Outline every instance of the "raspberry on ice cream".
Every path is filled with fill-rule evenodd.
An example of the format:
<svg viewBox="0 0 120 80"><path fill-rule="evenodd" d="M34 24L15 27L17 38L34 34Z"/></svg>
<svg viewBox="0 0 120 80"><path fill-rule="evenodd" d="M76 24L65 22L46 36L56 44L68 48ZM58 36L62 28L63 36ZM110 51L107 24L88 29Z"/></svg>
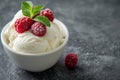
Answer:
<svg viewBox="0 0 120 80"><path fill-rule="evenodd" d="M46 33L46 26L43 24L39 22L35 22L31 27L31 31L34 35L39 36L44 36Z"/></svg>
<svg viewBox="0 0 120 80"><path fill-rule="evenodd" d="M22 17L24 18L20 18L16 20L14 25L15 29L18 33L22 33L29 30L31 27L31 26L34 22L31 18L27 17Z"/></svg>
<svg viewBox="0 0 120 80"><path fill-rule="evenodd" d="M55 20L54 19L54 15L52 11L52 9L51 11L48 7L47 9L41 11L40 14L40 15L45 16L51 21Z"/></svg>

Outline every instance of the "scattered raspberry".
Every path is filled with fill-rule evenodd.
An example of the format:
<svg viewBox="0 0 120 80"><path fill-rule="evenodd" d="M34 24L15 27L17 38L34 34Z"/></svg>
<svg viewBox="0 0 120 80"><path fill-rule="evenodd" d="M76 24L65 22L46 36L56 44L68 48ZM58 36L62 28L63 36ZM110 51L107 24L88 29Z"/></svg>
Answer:
<svg viewBox="0 0 120 80"><path fill-rule="evenodd" d="M69 68L74 68L76 65L78 61L78 57L77 54L73 53L71 53L67 54L67 56L65 58L65 65Z"/></svg>
<svg viewBox="0 0 120 80"><path fill-rule="evenodd" d="M20 18L16 20L14 25L15 29L18 33L22 33L29 30L31 27L31 26L34 22L31 18L25 17L21 18Z"/></svg>
<svg viewBox="0 0 120 80"><path fill-rule="evenodd" d="M42 37L43 36L46 34L46 26L43 24L39 22L35 22L31 27L31 31L34 35Z"/></svg>
<svg viewBox="0 0 120 80"><path fill-rule="evenodd" d="M52 22L54 19L54 15L52 11L52 9L51 11L48 7L47 9L41 11L40 14L40 15L45 16Z"/></svg>

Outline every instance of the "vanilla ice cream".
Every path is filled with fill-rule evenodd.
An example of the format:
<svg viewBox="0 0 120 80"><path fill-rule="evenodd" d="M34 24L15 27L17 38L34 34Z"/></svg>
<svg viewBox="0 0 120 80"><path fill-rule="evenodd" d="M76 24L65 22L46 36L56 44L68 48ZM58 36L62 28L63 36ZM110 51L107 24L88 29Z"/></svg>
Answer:
<svg viewBox="0 0 120 80"><path fill-rule="evenodd" d="M49 27L47 27L47 32L45 36L41 37L36 36L29 31L27 31L21 34L17 33L15 29L14 28L14 23L16 20L17 19L23 17L24 17L21 10L17 12L13 19L9 24L9 26L6 30L5 32L5 36L7 41L7 43L9 46L11 48L16 51L20 52L31 53L37 53L46 52L54 49L58 47L63 43L65 36L64 37L64 32L58 22L54 19L54 20L55 21L51 22L51 26Z"/></svg>

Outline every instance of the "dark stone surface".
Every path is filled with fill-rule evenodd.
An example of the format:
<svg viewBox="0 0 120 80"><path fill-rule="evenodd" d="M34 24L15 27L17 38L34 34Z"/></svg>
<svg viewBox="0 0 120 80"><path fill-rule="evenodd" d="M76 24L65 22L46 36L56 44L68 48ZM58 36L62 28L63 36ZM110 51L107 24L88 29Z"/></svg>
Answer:
<svg viewBox="0 0 120 80"><path fill-rule="evenodd" d="M66 24L69 30L70 34L70 38L66 48L65 52L55 66L43 72L36 73L25 71L14 65L4 51L0 42L0 80L120 80L120 28L120 0L33 0L35 4L41 3L54 10L56 18L60 19L60 20ZM20 5L22 0L0 0L0 31L4 26L5 24L11 20L16 12L20 9ZM76 68L72 70L67 69L64 64L64 56L65 56L67 52L74 52L78 53L79 57L79 62Z"/></svg>

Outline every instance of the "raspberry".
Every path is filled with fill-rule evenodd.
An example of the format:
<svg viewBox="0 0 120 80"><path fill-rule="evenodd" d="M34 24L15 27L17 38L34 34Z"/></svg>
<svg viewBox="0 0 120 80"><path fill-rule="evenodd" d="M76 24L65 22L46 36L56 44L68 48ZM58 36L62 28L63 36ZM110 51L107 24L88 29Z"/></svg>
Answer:
<svg viewBox="0 0 120 80"><path fill-rule="evenodd" d="M43 36L46 34L46 26L43 24L39 22L35 22L31 27L31 31L34 35L42 37Z"/></svg>
<svg viewBox="0 0 120 80"><path fill-rule="evenodd" d="M45 16L46 17L52 22L54 19L54 15L52 11L52 9L51 11L48 7L47 9L41 11L40 14L41 16Z"/></svg>
<svg viewBox="0 0 120 80"><path fill-rule="evenodd" d="M68 56L65 57L65 65L69 68L74 68L76 65L78 61L78 55L74 53L70 53L66 55Z"/></svg>
<svg viewBox="0 0 120 80"><path fill-rule="evenodd" d="M31 18L25 17L21 18L20 18L16 20L14 25L15 29L18 33L22 33L29 30L31 27L31 26L34 22Z"/></svg>

